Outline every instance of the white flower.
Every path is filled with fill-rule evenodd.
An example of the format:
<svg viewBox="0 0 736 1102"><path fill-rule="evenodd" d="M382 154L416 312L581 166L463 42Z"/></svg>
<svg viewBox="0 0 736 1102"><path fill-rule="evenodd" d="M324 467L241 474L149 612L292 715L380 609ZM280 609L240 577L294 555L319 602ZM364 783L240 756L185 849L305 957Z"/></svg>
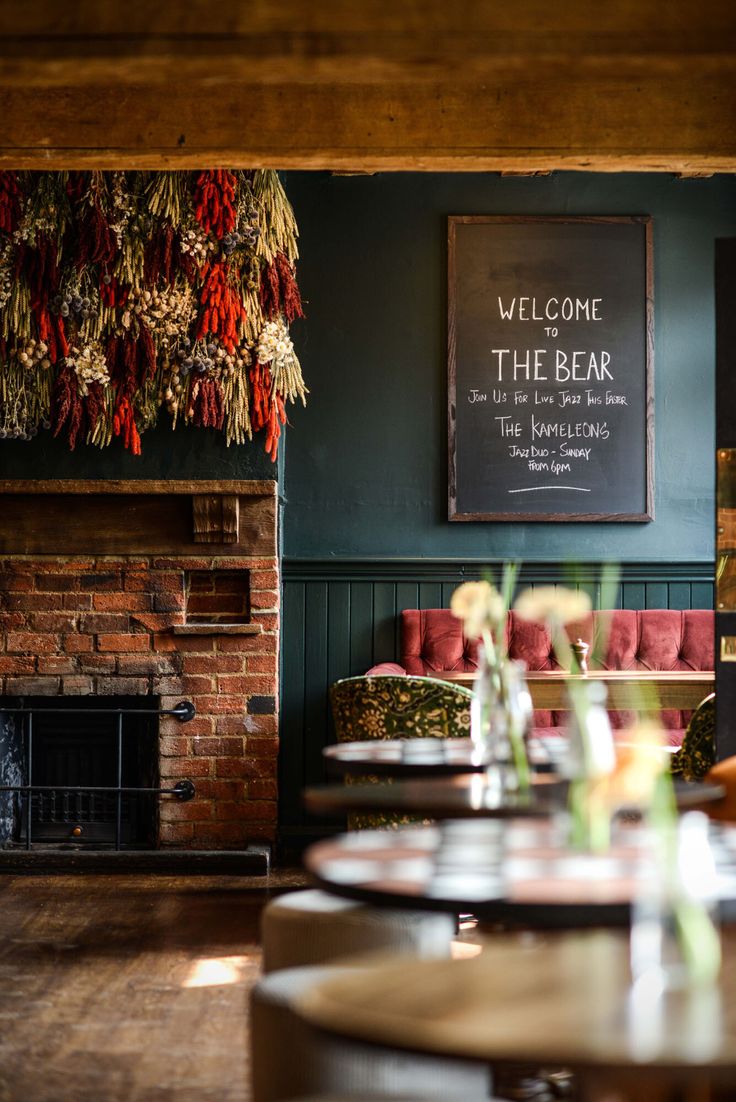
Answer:
<svg viewBox="0 0 736 1102"><path fill-rule="evenodd" d="M503 599L496 589L486 581L462 583L453 593L450 606L454 615L463 621L465 636L470 639L479 638L485 629L494 634L499 628L505 612Z"/></svg>
<svg viewBox="0 0 736 1102"><path fill-rule="evenodd" d="M526 589L517 599L514 609L522 620L537 622L553 622L559 624L566 624L580 621L591 612L591 601L587 593L554 586L541 586L533 589Z"/></svg>
<svg viewBox="0 0 736 1102"><path fill-rule="evenodd" d="M296 361L293 345L285 325L280 321L269 321L264 326L259 337L257 347L257 357L259 364L272 364L272 370L277 371L289 366Z"/></svg>
<svg viewBox="0 0 736 1102"><path fill-rule="evenodd" d="M103 349L99 342L91 342L80 349L72 347L66 361L67 365L73 368L77 376L80 393L85 396L91 383L99 383L104 387L108 385L110 381L107 365Z"/></svg>

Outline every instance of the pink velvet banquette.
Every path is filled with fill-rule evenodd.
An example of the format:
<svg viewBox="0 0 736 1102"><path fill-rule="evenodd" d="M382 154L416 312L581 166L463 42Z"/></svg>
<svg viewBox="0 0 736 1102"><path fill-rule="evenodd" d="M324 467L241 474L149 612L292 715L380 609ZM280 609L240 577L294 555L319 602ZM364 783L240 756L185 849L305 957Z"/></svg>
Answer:
<svg viewBox="0 0 736 1102"><path fill-rule="evenodd" d="M568 626L568 633L572 639L581 638L592 645L601 631L608 633L602 659L593 665L610 670L714 670L714 612L706 609L686 610L647 609L593 612L585 621ZM477 668L476 645L465 639L460 622L449 609L406 610L401 613L401 651L399 663L382 663L368 670L370 675L387 674L425 675L438 671L471 671ZM528 669L538 671L558 669L548 631L542 625L526 622L511 611L507 625L507 639L510 658L524 661ZM661 714L671 744L680 745L690 713L668 709ZM540 734L560 733L566 718L563 712L536 711L535 726ZM613 728L627 727L632 721L630 713L610 711Z"/></svg>

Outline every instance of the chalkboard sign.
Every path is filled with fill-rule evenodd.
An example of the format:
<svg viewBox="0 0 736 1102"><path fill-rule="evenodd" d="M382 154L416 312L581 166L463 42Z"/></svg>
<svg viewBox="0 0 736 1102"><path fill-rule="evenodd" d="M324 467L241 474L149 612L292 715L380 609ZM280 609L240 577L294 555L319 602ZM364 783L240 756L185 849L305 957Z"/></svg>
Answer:
<svg viewBox="0 0 736 1102"><path fill-rule="evenodd" d="M451 520L558 521L647 521L653 519L653 334L651 220L645 217L487 217L451 216L449 222L449 514Z"/></svg>

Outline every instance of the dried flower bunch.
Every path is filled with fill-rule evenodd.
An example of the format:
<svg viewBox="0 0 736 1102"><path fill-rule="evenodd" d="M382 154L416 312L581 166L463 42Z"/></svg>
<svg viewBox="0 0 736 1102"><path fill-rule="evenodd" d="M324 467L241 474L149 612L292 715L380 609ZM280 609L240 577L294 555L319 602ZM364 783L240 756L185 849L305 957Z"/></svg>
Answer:
<svg viewBox="0 0 736 1102"><path fill-rule="evenodd" d="M565 625L583 620L591 611L591 600L586 592L555 586L540 586L523 591L516 600L515 609L521 618L528 621L544 622Z"/></svg>
<svg viewBox="0 0 736 1102"><path fill-rule="evenodd" d="M495 637L502 628L507 610L503 598L493 585L485 580L475 582L465 582L453 592L451 600L451 610L456 617L462 621L465 637L472 640L482 638L485 631Z"/></svg>
<svg viewBox="0 0 736 1102"><path fill-rule="evenodd" d="M571 670L575 661L573 651L565 629L566 625L577 623L583 620L589 615L592 606L590 598L586 592L559 586L538 586L524 591L518 596L514 607L517 614L523 620L547 624L557 659L563 669Z"/></svg>
<svg viewBox="0 0 736 1102"><path fill-rule="evenodd" d="M297 227L276 172L219 170L196 172L0 172L0 438L31 439L41 426L65 435L72 449L81 441L104 447L117 435L134 454L141 454L140 433L155 423L163 405L176 425L180 422L223 430L228 444L252 439L253 433L265 429L265 450L275 461L287 401L306 400L307 392L287 326L304 313L295 277Z"/></svg>

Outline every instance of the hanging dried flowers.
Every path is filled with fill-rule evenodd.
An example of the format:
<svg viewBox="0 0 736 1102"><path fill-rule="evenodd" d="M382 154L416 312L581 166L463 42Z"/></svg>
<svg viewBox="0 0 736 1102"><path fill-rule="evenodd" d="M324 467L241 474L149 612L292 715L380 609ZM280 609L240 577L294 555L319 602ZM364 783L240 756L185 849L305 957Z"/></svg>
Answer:
<svg viewBox="0 0 736 1102"><path fill-rule="evenodd" d="M306 389L304 385L300 365L286 325L281 320L267 322L260 334L257 350L257 359L259 364L267 364L270 368L272 386L275 391L293 403L298 396L306 406Z"/></svg>
<svg viewBox="0 0 736 1102"><path fill-rule="evenodd" d="M30 439L42 426L65 436L72 448L83 442L106 447L116 435L135 455L141 452L141 433L154 424L163 405L174 428L179 421L223 431L227 442L241 444L264 429L266 452L275 460L287 401L306 400L307 393L287 325L304 314L295 277L297 227L277 173L218 170L196 172L0 172L0 438Z"/></svg>

